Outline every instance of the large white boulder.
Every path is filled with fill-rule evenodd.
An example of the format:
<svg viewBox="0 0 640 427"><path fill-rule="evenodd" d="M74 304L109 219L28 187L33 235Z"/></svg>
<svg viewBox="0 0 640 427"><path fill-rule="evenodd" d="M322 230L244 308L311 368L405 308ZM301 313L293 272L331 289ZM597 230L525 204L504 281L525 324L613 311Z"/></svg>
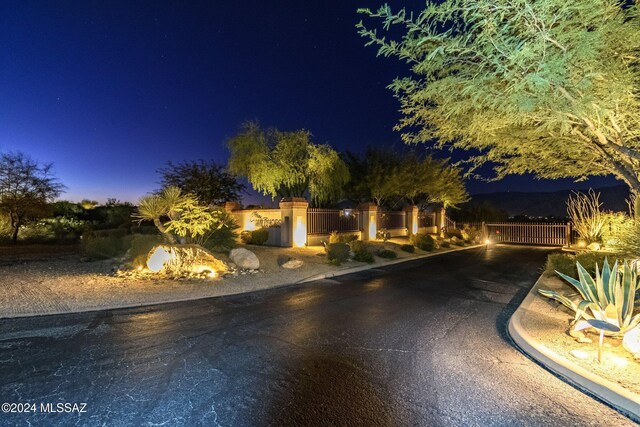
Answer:
<svg viewBox="0 0 640 427"><path fill-rule="evenodd" d="M235 248L230 253L230 257L233 262L239 267L243 269L256 270L260 268L260 263L258 257L252 252L244 248Z"/></svg>

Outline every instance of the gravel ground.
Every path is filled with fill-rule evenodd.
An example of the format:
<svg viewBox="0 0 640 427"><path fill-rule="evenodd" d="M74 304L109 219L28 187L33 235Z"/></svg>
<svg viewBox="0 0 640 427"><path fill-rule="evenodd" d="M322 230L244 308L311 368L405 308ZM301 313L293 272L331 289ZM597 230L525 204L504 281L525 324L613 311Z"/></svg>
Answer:
<svg viewBox="0 0 640 427"><path fill-rule="evenodd" d="M594 332L586 335L594 342L590 343L579 343L568 334L570 323L575 314L560 304L539 295L522 317L522 325L532 337L557 354L598 375L635 393L640 394L640 363L634 360L632 355L623 348L621 339L605 337L603 349L602 363L597 362L598 336ZM546 289L560 291L566 295L576 293L569 285L565 285L559 278L547 274L540 283L540 289ZM585 358L576 357L574 354Z"/></svg>
<svg viewBox="0 0 640 427"><path fill-rule="evenodd" d="M365 264L354 262L349 262L337 267L326 264L323 247L301 248L279 248L249 245L245 247L256 253L261 263L261 272L222 279L197 279L179 280L157 279L139 279L128 277L116 277L110 273L119 265L113 261L80 262L80 254L70 255L66 252L54 253L48 258L42 254L37 257L23 257L0 252L0 318L96 310L100 309L128 307L158 303L188 300L267 289L294 283L316 275L357 266ZM396 250L399 258L420 256L426 253L416 249L415 255L398 250L398 244L406 243L406 239L394 239L385 243L372 243ZM287 270L280 267L277 260L281 256L287 256L303 260L305 264L297 270ZM376 257L376 263L381 264L384 260ZM219 256L227 262L227 257Z"/></svg>

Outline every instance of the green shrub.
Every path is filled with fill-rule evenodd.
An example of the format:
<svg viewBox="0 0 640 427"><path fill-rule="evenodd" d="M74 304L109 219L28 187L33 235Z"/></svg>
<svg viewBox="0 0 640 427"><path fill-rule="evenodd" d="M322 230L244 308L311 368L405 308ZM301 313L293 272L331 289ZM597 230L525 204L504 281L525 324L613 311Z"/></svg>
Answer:
<svg viewBox="0 0 640 427"><path fill-rule="evenodd" d="M411 244L404 244L400 246L400 249L405 252L412 253L416 252L415 251L415 247Z"/></svg>
<svg viewBox="0 0 640 427"><path fill-rule="evenodd" d="M386 229L384 228L380 228L382 229L377 230L376 235L376 240L381 240L385 241L385 242L391 238L390 232Z"/></svg>
<svg viewBox="0 0 640 427"><path fill-rule="evenodd" d="M449 248L450 246L451 245L449 240L442 240L440 243L440 247L443 248Z"/></svg>
<svg viewBox="0 0 640 427"><path fill-rule="evenodd" d="M623 257L618 254L603 252L596 252L588 251L586 252L581 252L576 254L575 258L575 262L579 262L591 275L595 274L595 268L596 264L602 266L604 263L605 257L611 265L617 260L621 265L624 261ZM576 275L571 277L577 277ZM577 269L576 272L577 275Z"/></svg>
<svg viewBox="0 0 640 427"><path fill-rule="evenodd" d="M350 243L350 242L358 240L358 235L354 234L342 233L336 232L338 231L334 231L330 234L329 239L329 243Z"/></svg>
<svg viewBox="0 0 640 427"><path fill-rule="evenodd" d="M245 230L241 232L240 237L242 242L246 244L251 244L252 238L252 232L248 230Z"/></svg>
<svg viewBox="0 0 640 427"><path fill-rule="evenodd" d="M463 234L461 230L456 228L447 228L444 233L446 238L457 237L455 238L459 239L463 240L464 238Z"/></svg>
<svg viewBox="0 0 640 427"><path fill-rule="evenodd" d="M377 252L377 256L381 257L382 258L393 259L397 258L397 253L392 250L384 249L382 249Z"/></svg>
<svg viewBox="0 0 640 427"><path fill-rule="evenodd" d="M339 265L343 262L346 262L349 258L350 248L348 244L342 243L328 243L325 248L329 262L335 265Z"/></svg>
<svg viewBox="0 0 640 427"><path fill-rule="evenodd" d="M246 230L241 233L241 240L246 244L262 245L266 243L268 239L269 234L268 229L264 228L260 228L252 231Z"/></svg>
<svg viewBox="0 0 640 427"><path fill-rule="evenodd" d="M374 262L374 258L372 254L368 250L369 245L363 241L354 241L349 244L351 250L354 254L354 260L356 261L370 263Z"/></svg>
<svg viewBox="0 0 640 427"><path fill-rule="evenodd" d="M157 234L153 235L149 234L134 234L131 239L131 243L130 247L128 251L128 259L132 260L139 257L144 256L146 257L149 253L154 247L164 243L164 240L162 236Z"/></svg>
<svg viewBox="0 0 640 427"><path fill-rule="evenodd" d="M435 249L436 242L430 235L426 235L421 233L416 233L418 234L413 234L410 238L410 242L415 246L422 250L431 251Z"/></svg>
<svg viewBox="0 0 640 427"><path fill-rule="evenodd" d="M124 228L117 228L113 229L95 230L91 230L85 231L82 235L82 239L83 241L94 238L122 238L127 234L127 230Z"/></svg>
<svg viewBox="0 0 640 427"><path fill-rule="evenodd" d="M546 261L545 270L548 273L555 274L556 271L572 277L577 277L577 271L575 261L575 256L570 254L561 253L549 254Z"/></svg>
<svg viewBox="0 0 640 427"><path fill-rule="evenodd" d="M218 219L221 223L219 228L215 229L207 235L201 245L213 252L228 252L236 246L236 240L238 236L236 231L239 227L234 217L228 212L224 210L219 210Z"/></svg>
<svg viewBox="0 0 640 427"><path fill-rule="evenodd" d="M118 257L123 255L131 245L132 237L127 235L120 237L101 237L89 238L83 241L84 251L89 257L99 259L106 259Z"/></svg>

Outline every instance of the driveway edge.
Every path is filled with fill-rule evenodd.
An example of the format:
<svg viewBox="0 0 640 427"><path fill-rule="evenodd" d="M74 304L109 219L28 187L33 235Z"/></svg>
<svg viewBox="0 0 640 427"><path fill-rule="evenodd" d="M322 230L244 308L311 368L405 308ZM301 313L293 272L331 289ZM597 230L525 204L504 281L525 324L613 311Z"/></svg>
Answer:
<svg viewBox="0 0 640 427"><path fill-rule="evenodd" d="M405 262L413 261L445 254L455 252L481 247L486 245L471 245L463 247L449 249L447 250L410 257L396 259L379 263L373 263L361 266L354 267L336 271L319 274L295 282L295 284L307 283L308 282L336 277L368 270L376 268L389 266Z"/></svg>
<svg viewBox="0 0 640 427"><path fill-rule="evenodd" d="M640 421L640 396L606 379L587 370L550 350L528 333L522 323L522 318L537 296L538 289L544 280L544 273L538 279L523 301L511 317L508 326L508 332L512 339L520 350L546 368L579 388L595 396L610 405L636 422Z"/></svg>

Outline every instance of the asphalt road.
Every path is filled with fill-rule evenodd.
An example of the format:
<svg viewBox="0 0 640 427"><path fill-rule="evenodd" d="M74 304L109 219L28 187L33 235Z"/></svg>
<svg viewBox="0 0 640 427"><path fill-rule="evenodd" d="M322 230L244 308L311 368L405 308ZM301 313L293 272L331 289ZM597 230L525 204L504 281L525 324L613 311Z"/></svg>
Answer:
<svg viewBox="0 0 640 427"><path fill-rule="evenodd" d="M592 425L613 426L634 425L630 420L567 384L526 358L511 345L505 329L509 318L539 275L547 251L541 248L500 246L487 249L474 249L338 278L251 294L141 308L0 321L0 401L36 404L36 413L1 413L0 425L216 426L292 425L433 426L547 425L560 426ZM41 410L85 410L81 413L45 413Z"/></svg>

